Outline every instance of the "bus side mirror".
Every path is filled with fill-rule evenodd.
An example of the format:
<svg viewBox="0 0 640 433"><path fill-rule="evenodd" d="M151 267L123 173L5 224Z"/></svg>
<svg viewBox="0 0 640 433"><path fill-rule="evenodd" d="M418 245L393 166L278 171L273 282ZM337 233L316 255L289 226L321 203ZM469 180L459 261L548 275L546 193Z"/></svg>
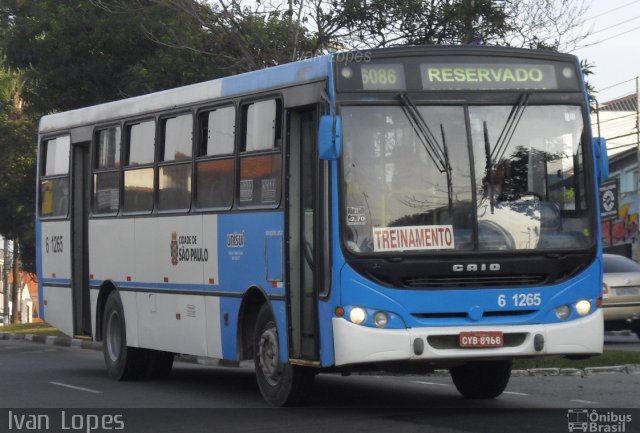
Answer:
<svg viewBox="0 0 640 433"><path fill-rule="evenodd" d="M342 133L341 116L323 115L320 120L318 135L318 150L320 159L325 160L336 160L340 156L342 145Z"/></svg>
<svg viewBox="0 0 640 433"><path fill-rule="evenodd" d="M593 146L595 151L596 163L596 170L598 178L599 183L601 183L608 178L609 174L609 168L606 143L606 139L601 137L593 138Z"/></svg>

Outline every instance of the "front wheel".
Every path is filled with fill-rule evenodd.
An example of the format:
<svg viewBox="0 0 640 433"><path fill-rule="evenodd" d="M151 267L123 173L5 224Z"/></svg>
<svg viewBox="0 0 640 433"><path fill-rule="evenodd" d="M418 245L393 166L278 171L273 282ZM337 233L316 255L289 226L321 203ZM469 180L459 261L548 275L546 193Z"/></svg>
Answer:
<svg viewBox="0 0 640 433"><path fill-rule="evenodd" d="M462 366L451 368L450 371L452 379L457 389L465 398L474 399L490 399L498 397L505 389L511 376L512 360L506 361L481 361L471 362Z"/></svg>
<svg viewBox="0 0 640 433"><path fill-rule="evenodd" d="M259 311L254 334L254 357L257 382L264 399L270 404L276 406L288 406L300 403L308 392L313 382L314 374L310 369L281 362L278 334L274 319L269 307L266 303Z"/></svg>

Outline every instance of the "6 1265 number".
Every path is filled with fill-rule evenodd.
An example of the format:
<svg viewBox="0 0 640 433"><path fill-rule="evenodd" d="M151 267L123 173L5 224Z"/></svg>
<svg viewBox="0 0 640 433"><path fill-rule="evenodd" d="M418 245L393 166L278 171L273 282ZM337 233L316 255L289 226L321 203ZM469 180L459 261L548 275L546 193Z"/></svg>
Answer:
<svg viewBox="0 0 640 433"><path fill-rule="evenodd" d="M541 293L521 293L515 294L508 299L506 295L502 294L498 296L497 301L499 307L506 307L509 300L511 305L509 306L519 307L523 307L540 306L542 302Z"/></svg>

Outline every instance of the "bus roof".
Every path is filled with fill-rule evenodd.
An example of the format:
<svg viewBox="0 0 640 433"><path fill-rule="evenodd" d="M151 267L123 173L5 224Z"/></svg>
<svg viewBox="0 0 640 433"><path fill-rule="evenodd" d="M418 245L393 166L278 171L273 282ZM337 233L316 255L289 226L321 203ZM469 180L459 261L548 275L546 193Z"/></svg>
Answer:
<svg viewBox="0 0 640 433"><path fill-rule="evenodd" d="M146 114L162 110L167 110L196 103L201 103L220 98L279 87L326 78L329 72L330 55L322 56L264 69L162 91L74 110L47 115L41 118L39 128L41 134L90 124Z"/></svg>

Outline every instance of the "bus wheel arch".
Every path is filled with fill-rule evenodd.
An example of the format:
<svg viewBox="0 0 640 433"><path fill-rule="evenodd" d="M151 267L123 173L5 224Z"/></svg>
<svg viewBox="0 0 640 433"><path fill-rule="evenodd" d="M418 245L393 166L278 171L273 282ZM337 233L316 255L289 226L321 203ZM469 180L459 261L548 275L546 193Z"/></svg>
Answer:
<svg viewBox="0 0 640 433"><path fill-rule="evenodd" d="M95 337L96 341L102 341L103 335L103 325L102 320L106 303L109 296L112 291L116 291L117 289L115 285L111 280L107 280L100 286L97 302L96 309L95 324L96 328Z"/></svg>
<svg viewBox="0 0 640 433"><path fill-rule="evenodd" d="M299 404L307 397L314 380L315 372L308 368L280 361L280 347L275 317L268 303L264 303L258 312L253 335L253 354L257 384L264 399L270 404L276 406L287 406Z"/></svg>
<svg viewBox="0 0 640 433"><path fill-rule="evenodd" d="M268 305L271 309L266 293L260 288L255 286L248 289L243 297L238 316L238 334L237 338L238 344L238 359L241 360L253 359L254 355L254 334L258 313L264 305Z"/></svg>

